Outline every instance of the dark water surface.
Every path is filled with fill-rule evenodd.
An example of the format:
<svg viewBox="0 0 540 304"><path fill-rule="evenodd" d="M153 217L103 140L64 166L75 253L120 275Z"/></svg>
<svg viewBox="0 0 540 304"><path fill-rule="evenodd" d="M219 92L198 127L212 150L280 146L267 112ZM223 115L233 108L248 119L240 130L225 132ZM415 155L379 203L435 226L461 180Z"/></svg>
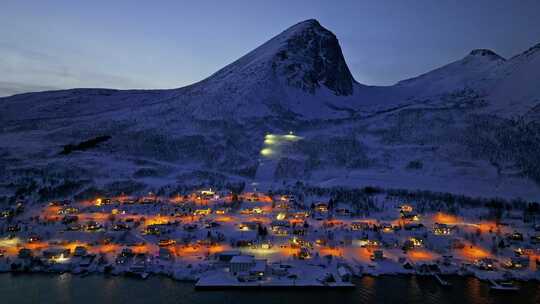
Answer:
<svg viewBox="0 0 540 304"><path fill-rule="evenodd" d="M519 292L505 294L490 291L487 284L474 278L458 277L447 278L454 285L450 288L441 288L432 278L413 276L396 276L364 277L356 281L358 287L348 290L319 290L315 289L305 290L240 290L196 291L193 283L175 281L165 277L153 276L145 280L141 280L122 277L106 277L98 274L85 277L74 276L69 274L57 275L33 274L0 274L0 303L76 303L80 304L121 303L230 303L239 304L248 303L252 304L289 303L305 304L334 303L453 303L461 304L470 303L495 303L514 304L540 303L540 282L522 282L518 283L521 288Z"/></svg>

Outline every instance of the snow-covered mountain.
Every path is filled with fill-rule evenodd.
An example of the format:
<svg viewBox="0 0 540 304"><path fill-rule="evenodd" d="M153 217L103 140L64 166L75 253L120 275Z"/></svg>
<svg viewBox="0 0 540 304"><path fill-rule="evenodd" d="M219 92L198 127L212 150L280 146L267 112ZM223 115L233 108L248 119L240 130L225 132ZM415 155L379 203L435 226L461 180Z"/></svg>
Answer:
<svg viewBox="0 0 540 304"><path fill-rule="evenodd" d="M22 94L0 99L0 173L4 195L23 194L44 198L101 191L123 192L151 190L173 191L178 185L208 183L213 185L234 181L257 182L268 187L297 181L326 186L339 185L355 187L369 185L461 193L478 196L498 196L540 199L540 155L534 152L540 148L540 93L537 83L540 78L540 49L538 45L523 53L507 60L489 50L474 50L462 59L425 74L385 87L371 86L357 83L349 71L336 36L313 19L293 26L201 82L183 88L168 90L138 90L78 89ZM291 131L296 134L289 140L264 140L266 134L287 134Z"/></svg>

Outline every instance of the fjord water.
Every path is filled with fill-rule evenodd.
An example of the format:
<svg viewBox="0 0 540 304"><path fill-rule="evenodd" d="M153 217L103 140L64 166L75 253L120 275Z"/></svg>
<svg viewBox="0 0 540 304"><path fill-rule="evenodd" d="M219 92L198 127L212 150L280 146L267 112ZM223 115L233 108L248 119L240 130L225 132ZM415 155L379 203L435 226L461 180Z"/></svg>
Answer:
<svg viewBox="0 0 540 304"><path fill-rule="evenodd" d="M82 277L65 274L61 275L25 274L20 275L2 274L0 278L0 287L1 303L75 303L79 304L112 303L202 303L233 303L237 304L248 303L266 304L275 303L307 303L311 304L326 303L455 303L463 304L470 303L540 303L540 282L519 282L520 292L505 294L491 292L486 283L471 277L450 277L449 281L454 285L450 288L441 288L432 278L413 276L396 276L364 277L357 280L357 287L349 290L318 290L314 289L304 290L240 290L196 291L193 283L175 281L165 277L153 276L146 280L141 280L122 277L105 277L101 275Z"/></svg>

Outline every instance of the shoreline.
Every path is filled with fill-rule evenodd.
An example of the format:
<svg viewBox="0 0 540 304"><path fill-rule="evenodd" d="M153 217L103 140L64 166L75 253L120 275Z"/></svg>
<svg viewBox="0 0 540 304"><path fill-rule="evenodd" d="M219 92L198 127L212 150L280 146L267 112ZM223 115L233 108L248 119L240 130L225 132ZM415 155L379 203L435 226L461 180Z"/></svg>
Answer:
<svg viewBox="0 0 540 304"><path fill-rule="evenodd" d="M193 283L194 287L199 290L228 289L306 289L314 288L335 289L344 289L353 288L357 286L354 282L364 277L376 278L383 277L403 277L407 278L414 277L422 277L424 278L433 277L434 273L421 273L408 271L398 272L374 273L369 273L355 274L351 280L352 286L350 284L316 285L279 285L247 284L244 285L238 284L233 285L229 284L220 284L204 286L196 286L204 272L190 278L186 276L176 277L174 275L162 272L147 272L148 276L143 278L138 275L128 271L117 272L93 271L88 271L76 273L68 270L64 271L48 270L0 270L0 275L27 276L39 275L56 276L60 276L66 274L83 278L89 276L100 276L104 278L113 277L122 277L132 279L139 281L143 281L149 277L158 277L167 278L177 282L188 283ZM446 272L444 273L435 273L446 278L473 278L483 282L488 282L494 279L499 281L503 277L497 278L482 276L478 276L472 273ZM517 277L513 277L509 279L511 281L531 283L536 282L540 282L540 277L531 277L533 278Z"/></svg>

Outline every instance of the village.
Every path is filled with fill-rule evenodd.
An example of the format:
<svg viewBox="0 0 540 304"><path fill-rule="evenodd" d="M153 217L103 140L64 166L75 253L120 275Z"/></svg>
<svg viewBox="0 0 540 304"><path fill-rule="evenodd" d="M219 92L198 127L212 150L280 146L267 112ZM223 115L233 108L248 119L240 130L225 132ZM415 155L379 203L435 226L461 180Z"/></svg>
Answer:
<svg viewBox="0 0 540 304"><path fill-rule="evenodd" d="M442 286L449 286L444 275L470 275L489 282L493 289L516 290L512 280L540 280L540 222L536 215L525 219L522 211L508 212L494 221L483 206L469 207L457 211L426 208L415 203L382 195L376 196L378 208L368 213L359 211L352 203L337 202L324 196L283 193L243 192L236 194L209 188L164 198L152 193L137 197L122 194L114 197L100 197L79 201L54 201L30 206L22 202L0 212L0 272L68 272L84 276L95 272L144 278L153 274L169 276L178 280L193 280L197 288L262 287L322 287L343 288L354 287L353 278L361 275L410 274L431 276Z"/></svg>

